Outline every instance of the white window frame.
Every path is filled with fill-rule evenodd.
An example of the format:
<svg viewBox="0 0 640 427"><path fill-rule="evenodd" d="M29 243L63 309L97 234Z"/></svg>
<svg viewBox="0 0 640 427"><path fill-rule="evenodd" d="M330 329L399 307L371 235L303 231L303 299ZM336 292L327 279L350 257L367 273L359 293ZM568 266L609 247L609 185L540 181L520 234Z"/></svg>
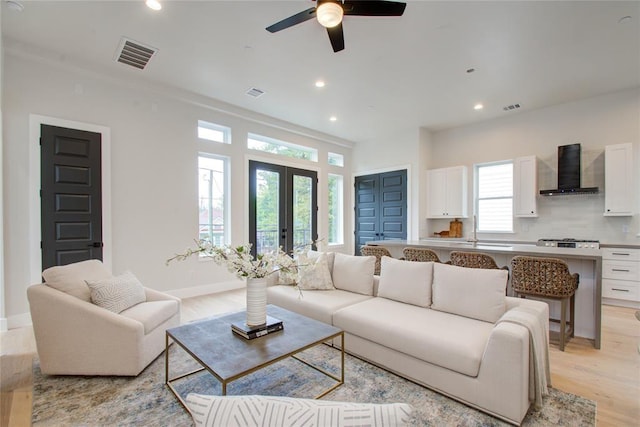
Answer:
<svg viewBox="0 0 640 427"><path fill-rule="evenodd" d="M230 244L231 240L230 207L230 157L204 152L199 152L198 155L198 231L198 238L200 238L200 230L201 226L199 214L200 210L200 175L201 171L200 162L200 158L208 158L222 161L224 166L223 175L223 236L221 244Z"/></svg>
<svg viewBox="0 0 640 427"><path fill-rule="evenodd" d="M198 138L214 142L226 144L231 144L231 128L221 125L209 122L202 120L198 120ZM207 135L208 131L210 132L221 133L221 138L217 138L211 135Z"/></svg>
<svg viewBox="0 0 640 427"><path fill-rule="evenodd" d="M309 161L318 162L318 149L291 143L260 135L251 133L248 133L247 142L247 147L248 149L277 155L289 158L306 160ZM309 157L297 157L278 152L274 154L272 151L261 148L254 143L262 143L271 145L280 148L294 150L298 151L302 153L307 153Z"/></svg>
<svg viewBox="0 0 640 427"><path fill-rule="evenodd" d="M506 160L504 161L476 164L474 166L474 210L477 216L477 231L483 233L513 233L514 226L513 215L513 198L514 194L513 185L513 170L514 160ZM480 198L480 169L485 168L494 167L503 165L511 165L511 178L510 182L511 188L511 192L510 196L499 196ZM508 204L511 210L509 228L505 227L501 229L495 229L483 228L482 225L484 222L480 214L480 200L506 200L510 200Z"/></svg>
<svg viewBox="0 0 640 427"><path fill-rule="evenodd" d="M344 155L338 153L328 152L327 161L328 165L333 166L340 167L344 167Z"/></svg>
<svg viewBox="0 0 640 427"><path fill-rule="evenodd" d="M327 244L330 246L337 246L344 245L344 176L339 174L330 174L327 174L329 178L333 177L337 178L339 182L335 199L335 206L331 205L328 197L327 196L328 209L328 213L335 209L334 216L337 220L335 226L336 228L335 233L337 241L331 241L332 236L329 235L330 223L328 223L327 234ZM327 190L328 195L331 194L331 189L328 181Z"/></svg>

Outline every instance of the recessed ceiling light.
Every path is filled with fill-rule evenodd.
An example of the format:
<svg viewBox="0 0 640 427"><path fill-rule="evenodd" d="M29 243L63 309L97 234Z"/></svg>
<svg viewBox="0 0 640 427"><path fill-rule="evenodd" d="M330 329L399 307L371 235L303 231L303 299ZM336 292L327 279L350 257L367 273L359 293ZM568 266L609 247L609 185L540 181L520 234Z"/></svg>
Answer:
<svg viewBox="0 0 640 427"><path fill-rule="evenodd" d="M627 16L622 17L618 20L618 24L622 24L630 22L632 19L632 17L627 15Z"/></svg>
<svg viewBox="0 0 640 427"><path fill-rule="evenodd" d="M318 88L322 88L325 87L325 82L322 80L318 80L315 82L315 86Z"/></svg>
<svg viewBox="0 0 640 427"><path fill-rule="evenodd" d="M476 104L475 104L473 108L475 109L473 110L482 110L484 108L483 104L479 103L478 103Z"/></svg>
<svg viewBox="0 0 640 427"><path fill-rule="evenodd" d="M145 3L147 6L148 7L153 10L158 11L162 9L162 6L159 0L146 0Z"/></svg>
<svg viewBox="0 0 640 427"><path fill-rule="evenodd" d="M7 0L6 2L7 6L10 10L18 12L22 12L24 9L24 5L21 3L17 1L11 0Z"/></svg>
<svg viewBox="0 0 640 427"><path fill-rule="evenodd" d="M336 116L332 116L328 119L332 122L333 122L337 121L337 117Z"/></svg>

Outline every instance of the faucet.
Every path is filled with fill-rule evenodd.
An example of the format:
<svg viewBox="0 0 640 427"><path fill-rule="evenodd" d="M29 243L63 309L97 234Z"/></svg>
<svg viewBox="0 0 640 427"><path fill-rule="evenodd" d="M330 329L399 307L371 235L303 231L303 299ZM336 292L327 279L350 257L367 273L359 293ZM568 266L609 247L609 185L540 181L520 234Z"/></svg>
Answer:
<svg viewBox="0 0 640 427"><path fill-rule="evenodd" d="M477 218L475 214L473 216L473 230L472 237L468 238L467 239L468 242L473 242L474 244L478 242L477 235Z"/></svg>

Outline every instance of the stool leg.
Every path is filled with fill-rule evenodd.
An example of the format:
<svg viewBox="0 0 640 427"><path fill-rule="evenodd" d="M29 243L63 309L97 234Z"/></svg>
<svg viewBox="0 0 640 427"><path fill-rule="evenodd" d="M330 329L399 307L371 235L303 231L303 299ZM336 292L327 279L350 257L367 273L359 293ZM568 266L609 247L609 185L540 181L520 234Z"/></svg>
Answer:
<svg viewBox="0 0 640 427"><path fill-rule="evenodd" d="M563 298L561 301L561 317L560 340L559 347L560 351L564 351L565 342L565 338L566 318L567 298Z"/></svg>
<svg viewBox="0 0 640 427"><path fill-rule="evenodd" d="M571 337L574 337L575 329L575 293L571 296L570 301L570 313Z"/></svg>

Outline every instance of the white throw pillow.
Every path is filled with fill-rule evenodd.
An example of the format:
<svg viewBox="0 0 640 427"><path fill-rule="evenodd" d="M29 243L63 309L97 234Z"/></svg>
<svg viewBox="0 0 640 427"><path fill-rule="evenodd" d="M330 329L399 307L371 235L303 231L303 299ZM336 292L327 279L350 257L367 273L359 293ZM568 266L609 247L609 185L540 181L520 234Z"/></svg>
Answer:
<svg viewBox="0 0 640 427"><path fill-rule="evenodd" d="M87 285L91 290L91 301L97 305L115 313L119 313L133 306L146 301L146 294L143 286L133 274L127 271L121 275L98 281L87 281Z"/></svg>
<svg viewBox="0 0 640 427"><path fill-rule="evenodd" d="M90 280L94 281L106 279L112 277L111 273L106 269L101 261L96 259L93 259L66 265L50 267L41 273L46 285L88 302L91 302L90 290L85 281Z"/></svg>
<svg viewBox="0 0 640 427"><path fill-rule="evenodd" d="M375 263L375 256L353 256L340 253L336 253L335 256L333 271L333 283L336 288L365 295L373 295L373 291Z"/></svg>
<svg viewBox="0 0 640 427"><path fill-rule="evenodd" d="M422 307L428 308L431 304L431 292L433 272L433 262L415 262L399 260L389 257L383 256L381 260L381 270L378 291L378 296Z"/></svg>
<svg viewBox="0 0 640 427"><path fill-rule="evenodd" d="M361 426L384 427L398 427L408 425L413 409L411 405L403 403L377 404L367 403L337 402L323 400L301 399L287 397L250 395L244 396L213 396L191 393L187 395L186 401L196 427L277 427L288 426L323 427L329 426L336 427Z"/></svg>
<svg viewBox="0 0 640 427"><path fill-rule="evenodd" d="M434 267L432 293L432 309L494 323L506 312L506 298L505 293L508 276L508 271L500 269L482 269L459 267L435 262Z"/></svg>
<svg viewBox="0 0 640 427"><path fill-rule="evenodd" d="M330 273L333 274L334 263L335 259L335 253L333 252L322 252L311 250L309 250L307 254L307 255L310 259L314 259L318 258L321 254L326 254L327 258L328 266Z"/></svg>
<svg viewBox="0 0 640 427"><path fill-rule="evenodd" d="M327 256L325 253L321 253L315 260L310 258L303 254L298 257L299 273L298 272L297 284L300 289L305 290L331 290L335 289L332 280L328 265Z"/></svg>

